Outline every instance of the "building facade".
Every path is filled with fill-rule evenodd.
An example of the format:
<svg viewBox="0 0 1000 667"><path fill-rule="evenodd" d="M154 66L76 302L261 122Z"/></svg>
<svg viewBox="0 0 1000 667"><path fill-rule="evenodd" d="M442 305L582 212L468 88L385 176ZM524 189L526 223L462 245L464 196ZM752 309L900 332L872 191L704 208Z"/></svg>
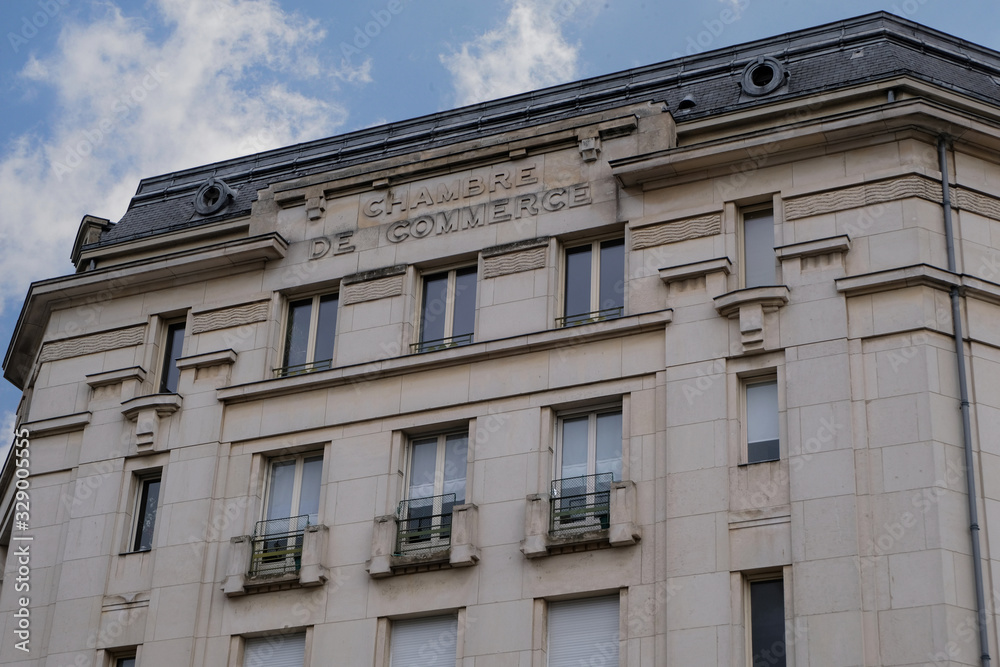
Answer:
<svg viewBox="0 0 1000 667"><path fill-rule="evenodd" d="M5 377L23 390L17 438L1 480L0 664L62 666L439 665L541 667L545 665L725 665L729 666L976 665L997 649L991 530L1000 494L1000 54L886 14L874 14L750 44L143 180L122 221L85 216L71 255L76 273L32 284L4 364Z"/></svg>

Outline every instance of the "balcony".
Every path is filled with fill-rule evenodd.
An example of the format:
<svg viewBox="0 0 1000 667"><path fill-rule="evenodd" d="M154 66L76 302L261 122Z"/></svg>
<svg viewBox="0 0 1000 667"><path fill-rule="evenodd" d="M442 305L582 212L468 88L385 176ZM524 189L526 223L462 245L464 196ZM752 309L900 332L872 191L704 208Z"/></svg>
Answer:
<svg viewBox="0 0 1000 667"><path fill-rule="evenodd" d="M417 342L410 345L410 349L411 353L422 353L452 348L472 344L474 333L469 333L443 338Z"/></svg>
<svg viewBox="0 0 1000 667"><path fill-rule="evenodd" d="M554 480L548 494L535 494L527 497L525 537L520 549L528 559L551 554L610 546L617 547L635 544L642 537L636 518L635 483L630 481L614 481L610 472L593 475Z"/></svg>
<svg viewBox="0 0 1000 667"><path fill-rule="evenodd" d="M279 378L288 377L332 369L332 359L322 360L281 367L273 370L275 378Z"/></svg>
<svg viewBox="0 0 1000 667"><path fill-rule="evenodd" d="M477 540L478 508L472 504L455 505L455 493L440 496L400 501L396 514L376 517L373 534L372 555L368 568L370 576L378 578L413 572L475 565L479 559Z"/></svg>
<svg viewBox="0 0 1000 667"><path fill-rule="evenodd" d="M619 318L623 316L624 306L618 306L596 311L556 318L556 325L560 328L577 326L601 321Z"/></svg>
<svg viewBox="0 0 1000 667"><path fill-rule="evenodd" d="M255 592L322 585L327 579L327 569L323 565L328 537L328 530L326 526L310 524L308 515L261 521L257 523L253 534L231 538L229 565L223 590L227 596L232 597Z"/></svg>

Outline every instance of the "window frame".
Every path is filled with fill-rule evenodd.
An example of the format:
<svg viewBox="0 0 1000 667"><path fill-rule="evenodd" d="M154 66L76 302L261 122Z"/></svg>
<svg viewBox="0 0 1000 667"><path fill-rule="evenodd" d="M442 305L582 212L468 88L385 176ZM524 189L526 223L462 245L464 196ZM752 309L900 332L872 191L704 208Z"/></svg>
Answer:
<svg viewBox="0 0 1000 667"><path fill-rule="evenodd" d="M443 613L437 613L415 617L385 619L388 632L385 640L384 659L381 663L388 667L392 667L393 661L393 643L397 635L399 623L416 623L433 619L440 620L453 618L455 631L454 636L453 657L449 655L444 656L445 663L449 665L455 664L464 658L464 646L465 608L456 611ZM427 646L427 639L433 639L437 645L441 645L441 630L424 640L424 645Z"/></svg>
<svg viewBox="0 0 1000 667"><path fill-rule="evenodd" d="M442 498L431 506L431 522L427 527L432 533L429 538L411 539L405 541L405 545L419 545L408 550L420 550L450 545L451 531L443 526L452 522L454 507L468 503L469 459L470 436L468 426L465 430L452 429L413 435L406 439L403 482L403 489L397 511L400 534L397 539L397 549L404 545L402 530L405 523L407 531L423 529L424 524L419 524L414 529L412 523L428 517L410 515L411 507L408 502L425 498ZM437 439L435 458L433 495L416 497L411 495L413 479L413 460L415 445L433 439ZM448 440L456 435L465 439L465 457L461 465L462 479L462 498L457 498L450 507L445 507L444 495L448 462Z"/></svg>
<svg viewBox="0 0 1000 667"><path fill-rule="evenodd" d="M127 553L143 553L151 551L155 544L155 533L157 525L156 517L160 509L163 486L162 467L132 472L134 493L132 494L130 528L127 546ZM153 524L149 539L150 543L148 547L142 548L138 546L142 536L141 525L145 523L144 515L147 499L144 492L153 481L159 485L157 489L157 502L153 520Z"/></svg>
<svg viewBox="0 0 1000 667"><path fill-rule="evenodd" d="M332 369L336 355L336 348L338 340L337 331L340 320L340 289L332 290L294 296L286 296L283 311L281 333L281 343L279 347L279 360L282 365L273 369L274 376L279 378ZM288 364L290 351L289 347L292 341L290 330L293 306L308 300L310 304L309 324L306 337L306 355L304 363ZM317 343L319 339L320 317L320 307L323 301L331 298L336 301L333 319L333 341L329 359L316 359Z"/></svg>
<svg viewBox="0 0 1000 667"><path fill-rule="evenodd" d="M778 244L775 238L776 216L775 217L776 208L773 201L769 200L761 203L739 207L739 253L740 269L739 274L740 288L747 289L781 284L780 270L777 255L774 249ZM759 213L770 211L771 229L771 252L770 257L772 264L772 276L770 282L758 283L751 284L748 275L749 262L747 250L748 246L747 220L749 215L751 220L760 219ZM764 258L760 256L759 260L763 263Z"/></svg>
<svg viewBox="0 0 1000 667"><path fill-rule="evenodd" d="M783 441L782 434L782 399L777 369L772 369L768 373L756 373L752 375L740 377L740 421L741 443L741 463L745 465L774 462L782 460ZM763 458L751 460L751 442L749 438L751 416L750 411L749 388L753 386L769 385L773 384L775 388L776 406L776 413L774 417L778 429L777 446L777 456L773 458Z"/></svg>
<svg viewBox="0 0 1000 667"><path fill-rule="evenodd" d="M229 664L233 667L259 667L256 665L247 665L247 644L256 640L267 640L276 636L285 638L303 636L303 666L311 664L311 654L312 626L304 628L288 628L250 635L239 635L232 638L239 644L231 644L231 647L238 647L238 650L232 652Z"/></svg>
<svg viewBox="0 0 1000 667"><path fill-rule="evenodd" d="M754 584L773 582L781 582L781 613L783 633L782 637L784 653L780 658L780 662L774 663L775 667L792 667L793 661L789 655L788 627L789 591L787 572L788 567L777 570L771 570L742 574L745 643L746 667L753 667L754 659L753 633L754 627L754 615L752 597L752 588Z"/></svg>
<svg viewBox="0 0 1000 667"><path fill-rule="evenodd" d="M157 393L176 394L179 387L180 372L175 363L183 356L184 348L187 341L187 325L186 318L176 319L164 319L162 326L163 331L161 341L159 360L160 364L159 375L157 385ZM179 329L181 333L179 349L175 349L173 332ZM174 386L170 387L172 373L176 371Z"/></svg>
<svg viewBox="0 0 1000 667"><path fill-rule="evenodd" d="M425 271L419 274L417 294L416 323L416 342L410 345L411 353L422 353L472 344L475 340L477 326L476 322L479 304L480 268L477 263L465 264ZM427 306L426 289L428 280L444 274L447 281L444 314L445 319L442 338L424 340L425 328L425 310ZM467 275L471 273L475 278L472 310L473 332L455 335L454 330L457 287L459 273Z"/></svg>
<svg viewBox="0 0 1000 667"><path fill-rule="evenodd" d="M560 302L559 311L561 315L556 318L556 327L563 328L624 317L626 312L627 274L627 249L625 233L605 235L584 241L565 243L562 248L560 268ZM568 257L574 251L586 247L590 249L590 311L584 313L568 314ZM622 250L621 304L602 310L600 301L601 275L601 245L608 242L620 242ZM605 313L614 309L618 313Z"/></svg>
<svg viewBox="0 0 1000 667"><path fill-rule="evenodd" d="M619 447L619 476L613 481L622 481L625 476L624 460L625 456L625 409L624 402L605 404L556 413L555 418L556 431L554 440L555 448L553 460L554 464L552 474L552 480L561 479L563 458L564 432L563 425L565 421L587 416L588 420L587 467L587 476L596 474L597 459L596 454L597 440L596 436L597 422L597 417L602 414L619 414L622 421L622 429Z"/></svg>
<svg viewBox="0 0 1000 667"><path fill-rule="evenodd" d="M317 493L317 512L316 521L319 522L322 505L322 490L326 458L323 450L315 449L292 454L284 454L271 457L264 456L264 470L265 482L263 492L263 500L259 517L261 521L267 520L268 511L272 501L273 465L288 461L296 461L294 473L292 496L292 511L301 511L301 492L306 459L319 458L321 462L320 484ZM291 513L287 518L300 515L296 513Z"/></svg>

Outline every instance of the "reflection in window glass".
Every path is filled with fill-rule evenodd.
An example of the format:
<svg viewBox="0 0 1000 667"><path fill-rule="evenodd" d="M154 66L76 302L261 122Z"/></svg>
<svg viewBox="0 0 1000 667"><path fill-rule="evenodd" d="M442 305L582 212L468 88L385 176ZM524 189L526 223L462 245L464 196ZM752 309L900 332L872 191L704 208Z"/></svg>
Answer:
<svg viewBox="0 0 1000 667"><path fill-rule="evenodd" d="M779 458L779 418L777 380L746 385L747 441L747 459L748 463L776 460Z"/></svg>

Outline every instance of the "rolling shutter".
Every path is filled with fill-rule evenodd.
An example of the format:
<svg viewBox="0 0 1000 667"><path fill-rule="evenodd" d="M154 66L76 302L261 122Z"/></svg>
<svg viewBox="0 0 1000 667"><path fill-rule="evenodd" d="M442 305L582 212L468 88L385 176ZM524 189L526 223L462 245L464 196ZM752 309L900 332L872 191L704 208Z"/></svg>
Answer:
<svg viewBox="0 0 1000 667"><path fill-rule="evenodd" d="M275 635L260 637L246 638L245 645L243 667L303 667L305 651L305 633L287 635Z"/></svg>
<svg viewBox="0 0 1000 667"><path fill-rule="evenodd" d="M616 667L619 663L619 595L550 603L548 609L548 667L575 667L594 664Z"/></svg>
<svg viewBox="0 0 1000 667"><path fill-rule="evenodd" d="M439 616L406 620L394 621L392 625L391 637L390 660L391 667L455 667L456 659L457 616Z"/></svg>

